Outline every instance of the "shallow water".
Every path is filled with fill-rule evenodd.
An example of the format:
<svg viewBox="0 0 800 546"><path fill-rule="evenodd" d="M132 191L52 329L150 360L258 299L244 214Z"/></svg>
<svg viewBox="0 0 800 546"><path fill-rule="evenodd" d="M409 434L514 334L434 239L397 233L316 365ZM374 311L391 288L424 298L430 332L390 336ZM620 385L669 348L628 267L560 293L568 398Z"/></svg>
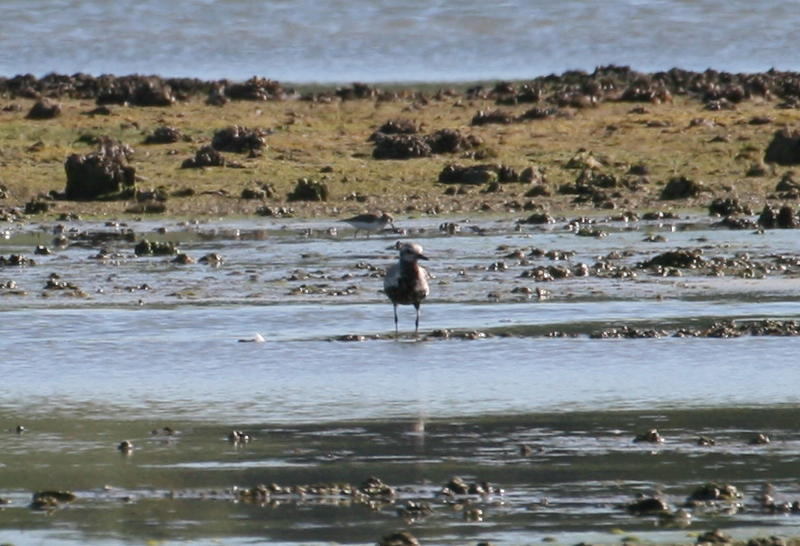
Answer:
<svg viewBox="0 0 800 546"><path fill-rule="evenodd" d="M722 320L797 319L799 278L793 266L752 276L707 276L685 269L682 277L661 277L634 266L657 254L677 248L703 248L706 259L748 254L755 265L800 257L795 231L738 232L714 229L709 218L688 216L675 221L626 223L597 218L605 238L581 237L566 228L566 219L548 227L518 226L509 218L451 219L463 228L457 236L444 235L436 218L398 219L397 226L410 231L356 239L332 219L309 222L235 219L201 223L143 222L112 226L82 222L7 227L0 256L18 253L36 259L36 266L0 268L0 283L17 283L0 291L0 429L0 496L10 501L0 512L0 539L15 544L112 544L131 543L248 544L254 542L372 544L393 529L407 528L424 544L528 544L552 537L559 543L615 543L632 536L659 541L695 542L690 534L719 528L736 537L797 534L798 515L773 514L753 498L770 482L777 502L800 500L795 470L800 455L798 337L591 339L590 334L616 325L665 329L693 328ZM432 295L422 306L422 337L413 338L413 308L400 308L401 341L393 341L392 309L381 292L382 270L394 261L397 239L420 241L431 259ZM696 487L708 481L731 483L745 493L740 502L693 509L690 527L673 527L656 518L630 515L622 508L639 494L660 492L674 511ZM374 475L398 491L392 502L365 504L347 495L275 494L264 504L239 501L233 489L273 483L288 487L345 481L355 486ZM637 272L635 278L574 277L537 283L521 274L537 265L592 263L614 252ZM135 257L132 247L143 237L176 243L194 260L215 251L225 259L221 266L173 264L172 257ZM452 477L488 482L504 492L452 500L437 493ZM29 508L33 491L72 489L79 499L49 513ZM396 514L410 501L430 503L433 514L413 523ZM526 263L508 256L520 249L529 257L533 248L575 252L565 261L530 256ZM634 436L655 427L666 438L663 444L633 443ZM53 272L75 287L59 291L44 287ZM487 337L440 339L430 333L444 329ZM245 445L231 444L226 437L235 428L255 437ZM543 299L512 291L525 286L549 291ZM115 449L126 438L136 447L129 457ZM770 436L769 445L747 445L758 432ZM699 435L713 436L717 446L696 447ZM56 230L70 239L62 248L51 244ZM52 247L52 256L33 255L36 244ZM129 230L136 234L130 239L111 235ZM655 233L666 241L644 242Z"/></svg>
<svg viewBox="0 0 800 546"><path fill-rule="evenodd" d="M796 1L703 0L615 0L599 3L587 0L560 2L507 0L502 3L380 0L332 1L323 8L311 0L180 0L169 2L142 0L134 5L106 0L4 0L0 2L0 75L61 73L122 74L139 73L219 79L244 80L256 75L286 82L309 83L478 81L484 79L525 79L573 69L592 70L598 65L626 65L647 72L677 67L699 71L709 68L734 72L761 72L771 69L800 70L794 46L800 15Z"/></svg>

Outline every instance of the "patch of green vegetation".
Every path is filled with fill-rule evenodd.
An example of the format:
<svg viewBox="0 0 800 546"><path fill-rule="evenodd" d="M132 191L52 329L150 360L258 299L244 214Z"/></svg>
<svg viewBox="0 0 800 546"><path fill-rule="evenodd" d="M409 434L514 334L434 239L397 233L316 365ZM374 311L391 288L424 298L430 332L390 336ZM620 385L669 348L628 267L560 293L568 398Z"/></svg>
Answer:
<svg viewBox="0 0 800 546"><path fill-rule="evenodd" d="M0 112L0 163L4 167L0 183L8 188L8 196L0 205L20 206L37 195L63 191L65 184L64 161L71 153L86 154L94 149L89 136L107 135L134 147L138 186L186 196L169 199L166 214L254 214L261 201L241 202L241 191L258 183L272 184L276 191L275 204L283 204L299 178L309 178L325 184L330 192L326 201L316 203L290 202L296 216L332 216L375 209L408 214L452 214L470 211L517 212L530 186L511 182L494 193L475 191L445 195L445 186L438 183L438 175L447 164L499 163L520 171L529 166L543 170L549 196L534 198L535 202L553 211L572 208L592 210L594 203L574 202L575 196L559 194L560 186L574 183L580 172L563 167L579 150L586 149L602 161L599 170L622 179L639 179L637 190L623 189L610 192L618 208L639 209L704 206L715 196L733 195L757 205L772 191L782 172L767 171L764 176L745 176L754 163L758 163L778 124L797 123L800 111L778 110L768 101L752 101L739 104L736 110L705 112L699 102L680 96L669 102L638 108L633 103L607 102L593 108L565 109L566 115L514 123L470 126L475 113L499 108L493 101L447 96L422 102L406 98L393 101L359 100L323 103L301 101L231 102L221 107L206 105L201 96L168 108L112 106L110 115L88 115L95 105L87 101L63 100L61 116L50 120L27 120L25 114L34 101L20 99L21 111ZM388 120L411 119L427 134L450 128L482 139L478 154L444 154L405 160L373 160L370 135ZM181 163L210 141L216 130L233 125L267 130L266 147L253 154L224 153L226 160L239 166L180 169ZM700 181L706 192L696 199L665 203L657 200L666 182L676 175ZM71 212L86 216L124 213L131 203L59 203L52 214ZM191 139L168 144L142 144L146 137L163 124L175 127ZM501 106L515 117L521 116L531 105ZM775 119L773 124L752 125L747 120L768 115ZM632 165L645 166L646 175L629 174Z"/></svg>

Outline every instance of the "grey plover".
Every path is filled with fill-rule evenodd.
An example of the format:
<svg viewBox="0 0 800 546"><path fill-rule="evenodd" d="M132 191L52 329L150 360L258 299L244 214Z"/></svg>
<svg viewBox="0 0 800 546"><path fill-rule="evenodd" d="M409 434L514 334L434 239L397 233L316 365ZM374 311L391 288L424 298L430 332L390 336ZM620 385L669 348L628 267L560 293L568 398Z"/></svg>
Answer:
<svg viewBox="0 0 800 546"><path fill-rule="evenodd" d="M347 219L341 220L355 228L354 239L360 231L367 231L367 238L371 232L383 230L388 225L394 227L393 218L389 213L373 213L361 214Z"/></svg>
<svg viewBox="0 0 800 546"><path fill-rule="evenodd" d="M416 311L415 335L419 334L420 304L429 295L428 272L418 264L418 260L429 260L423 253L423 249L420 245L413 243L404 243L399 250L399 262L391 267L387 272L384 281L384 288L385 292L393 304L396 338L398 338L398 326L397 305L413 305Z"/></svg>

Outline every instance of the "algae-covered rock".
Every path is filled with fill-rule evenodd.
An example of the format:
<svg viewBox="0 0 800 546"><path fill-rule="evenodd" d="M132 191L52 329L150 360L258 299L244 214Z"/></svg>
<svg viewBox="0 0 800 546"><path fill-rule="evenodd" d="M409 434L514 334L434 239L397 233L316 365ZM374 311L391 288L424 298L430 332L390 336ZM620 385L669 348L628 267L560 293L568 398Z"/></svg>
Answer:
<svg viewBox="0 0 800 546"><path fill-rule="evenodd" d="M180 167L184 169L191 168L216 167L223 167L227 164L225 158L216 150L212 146L208 145L203 147L197 151L195 157L186 159Z"/></svg>
<svg viewBox="0 0 800 546"><path fill-rule="evenodd" d="M171 126L163 125L154 130L152 134L147 136L144 141L145 144L166 144L175 143L184 140L192 140L184 136L180 130Z"/></svg>
<svg viewBox="0 0 800 546"><path fill-rule="evenodd" d="M45 99L36 101L26 116L27 119L41 120L46 119L51 119L57 117L61 114L61 107L58 103Z"/></svg>
<svg viewBox="0 0 800 546"><path fill-rule="evenodd" d="M782 165L791 165L800 164L800 130L791 130L787 127L775 132L772 140L766 148L764 156L764 161L768 163L776 163Z"/></svg>
<svg viewBox="0 0 800 546"><path fill-rule="evenodd" d="M135 151L128 145L108 137L100 137L98 149L86 155L73 154L68 157L65 163L65 168L67 179L65 197L70 200L81 201L87 201L101 198L108 199L114 199L127 198L131 190L135 189L135 168L129 165Z"/></svg>
<svg viewBox="0 0 800 546"><path fill-rule="evenodd" d="M265 146L266 142L265 137L266 132L262 130L238 126L234 125L229 127L218 130L213 136L211 145L215 150L239 153L260 149Z"/></svg>
<svg viewBox="0 0 800 546"><path fill-rule="evenodd" d="M328 195L328 189L326 185L318 181L305 178L300 178L293 191L287 195L287 201L327 201Z"/></svg>
<svg viewBox="0 0 800 546"><path fill-rule="evenodd" d="M396 531L383 536L378 542L378 546L420 546L420 542L407 531Z"/></svg>
<svg viewBox="0 0 800 546"><path fill-rule="evenodd" d="M137 244L134 250L136 256L162 256L175 255L179 252L174 244L167 242L152 242L145 239Z"/></svg>
<svg viewBox="0 0 800 546"><path fill-rule="evenodd" d="M78 498L74 493L67 491L48 490L46 491L35 492L32 497L32 501L30 507L35 510L52 510L58 508L63 504L69 503L74 501Z"/></svg>
<svg viewBox="0 0 800 546"><path fill-rule="evenodd" d="M701 184L684 176L670 178L660 196L660 200L673 200L684 199L698 196L703 188Z"/></svg>
<svg viewBox="0 0 800 546"><path fill-rule="evenodd" d="M744 496L735 486L727 484L722 485L710 482L700 486L693 491L689 498L690 501L732 500L740 499Z"/></svg>

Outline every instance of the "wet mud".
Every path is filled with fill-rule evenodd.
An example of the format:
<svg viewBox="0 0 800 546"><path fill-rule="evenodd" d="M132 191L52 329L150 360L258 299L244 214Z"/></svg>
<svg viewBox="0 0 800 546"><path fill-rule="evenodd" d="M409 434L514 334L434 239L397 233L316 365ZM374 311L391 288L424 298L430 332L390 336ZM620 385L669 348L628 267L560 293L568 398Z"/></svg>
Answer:
<svg viewBox="0 0 800 546"><path fill-rule="evenodd" d="M772 535L790 537L800 528L800 492L793 473L800 439L794 425L794 409L729 409L721 410L545 414L447 420L428 419L285 426L262 424L248 427L249 442L230 441L225 429L188 422L151 431L141 430L143 422L115 423L95 421L81 433L75 424L52 419L31 421L24 432L6 431L4 465L16 475L5 481L0 519L6 529L38 530L45 536L52 523L58 522L66 539L100 544L118 540L200 541L215 536L237 544L255 538L299 544L325 536L342 543L375 543L391 533L404 531L424 544L528 543L535 541L614 543L637 540L689 544L713 530L729 541L764 538L760 529L769 528ZM121 454L107 438L124 430L137 449ZM38 474L25 467L28 460L63 469L63 478ZM80 523L96 516L107 522L125 522L126 532ZM45 488L68 480L84 486L72 491Z"/></svg>

